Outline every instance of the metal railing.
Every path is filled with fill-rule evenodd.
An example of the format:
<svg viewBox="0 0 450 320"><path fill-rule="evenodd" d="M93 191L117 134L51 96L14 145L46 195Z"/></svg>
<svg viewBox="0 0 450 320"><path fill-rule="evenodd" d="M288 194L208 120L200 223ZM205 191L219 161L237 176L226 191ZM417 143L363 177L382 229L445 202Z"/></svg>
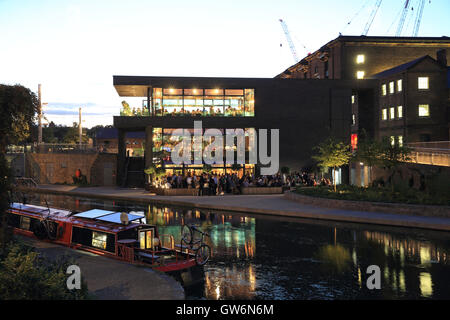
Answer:
<svg viewBox="0 0 450 320"><path fill-rule="evenodd" d="M7 147L7 153L12 154L35 153L42 153L46 154L57 153L117 153L119 149L115 148L107 148L101 145L97 146L90 144L61 144L44 143L40 144L31 144L23 146L18 146L12 145Z"/></svg>
<svg viewBox="0 0 450 320"><path fill-rule="evenodd" d="M31 178L21 177L16 177L15 179L15 183L17 187L24 187L31 188L35 188L39 185Z"/></svg>
<svg viewBox="0 0 450 320"><path fill-rule="evenodd" d="M450 141L434 141L432 142L422 142L408 143L407 146L413 149L413 151L417 152L432 153L437 153L450 154Z"/></svg>

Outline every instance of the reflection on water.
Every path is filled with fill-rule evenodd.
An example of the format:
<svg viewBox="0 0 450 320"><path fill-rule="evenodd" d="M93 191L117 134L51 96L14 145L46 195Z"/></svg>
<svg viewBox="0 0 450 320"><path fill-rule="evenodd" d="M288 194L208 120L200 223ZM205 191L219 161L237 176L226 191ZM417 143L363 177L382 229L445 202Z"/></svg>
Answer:
<svg viewBox="0 0 450 320"><path fill-rule="evenodd" d="M186 287L187 298L200 299L411 299L423 298L450 299L450 233L317 221L283 218L278 218L181 208L171 208L154 205L134 205L129 203L47 195L36 197L35 202L39 202L46 198L51 206L80 211L95 208L120 211L137 211L145 214L147 222L158 226L160 234L172 234L176 241L180 241L181 224L197 224L212 237L207 240L212 250L212 260L204 268L204 277L201 286ZM366 271L369 265L379 265L382 273L382 290L369 291L366 286L368 275Z"/></svg>

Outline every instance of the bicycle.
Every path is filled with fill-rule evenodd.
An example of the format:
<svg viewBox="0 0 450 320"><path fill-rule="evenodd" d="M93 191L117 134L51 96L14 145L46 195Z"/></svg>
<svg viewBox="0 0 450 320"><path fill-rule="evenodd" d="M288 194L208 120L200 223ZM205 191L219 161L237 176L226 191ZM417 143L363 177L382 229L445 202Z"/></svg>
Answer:
<svg viewBox="0 0 450 320"><path fill-rule="evenodd" d="M195 259L198 265L202 265L206 264L209 260L211 256L211 248L205 243L204 238L210 235L204 232L195 226L183 225L181 232L181 239L189 248L191 250L195 251ZM196 239L195 237L195 233L201 234L201 237Z"/></svg>

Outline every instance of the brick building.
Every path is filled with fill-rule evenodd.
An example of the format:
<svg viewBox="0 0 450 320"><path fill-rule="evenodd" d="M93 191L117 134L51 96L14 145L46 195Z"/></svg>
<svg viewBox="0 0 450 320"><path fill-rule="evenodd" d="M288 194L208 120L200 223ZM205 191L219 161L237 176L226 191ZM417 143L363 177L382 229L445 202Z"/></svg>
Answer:
<svg viewBox="0 0 450 320"><path fill-rule="evenodd" d="M290 67L277 76L277 78L316 79L362 79L369 78L373 75L413 60L426 55L434 56L439 49L450 49L450 37L388 37L366 36L340 36L329 42L313 53L309 55L296 64ZM447 50L447 59L450 59L450 50Z"/></svg>
<svg viewBox="0 0 450 320"><path fill-rule="evenodd" d="M379 80L380 92L378 114L379 112L377 138L389 137L392 142L401 144L414 142L449 141L449 95L448 70L445 49L437 52L437 60L427 55L396 67L377 74L371 77Z"/></svg>

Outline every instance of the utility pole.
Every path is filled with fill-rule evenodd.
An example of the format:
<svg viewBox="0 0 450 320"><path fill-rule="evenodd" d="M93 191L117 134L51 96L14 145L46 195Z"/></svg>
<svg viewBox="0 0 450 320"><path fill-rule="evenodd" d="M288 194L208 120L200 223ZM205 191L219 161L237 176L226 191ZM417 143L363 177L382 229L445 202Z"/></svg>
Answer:
<svg viewBox="0 0 450 320"><path fill-rule="evenodd" d="M41 84L38 84L38 144L42 144L42 105L41 88Z"/></svg>
<svg viewBox="0 0 450 320"><path fill-rule="evenodd" d="M79 144L81 150L82 140L82 119L81 112L82 108L80 106L79 111Z"/></svg>

